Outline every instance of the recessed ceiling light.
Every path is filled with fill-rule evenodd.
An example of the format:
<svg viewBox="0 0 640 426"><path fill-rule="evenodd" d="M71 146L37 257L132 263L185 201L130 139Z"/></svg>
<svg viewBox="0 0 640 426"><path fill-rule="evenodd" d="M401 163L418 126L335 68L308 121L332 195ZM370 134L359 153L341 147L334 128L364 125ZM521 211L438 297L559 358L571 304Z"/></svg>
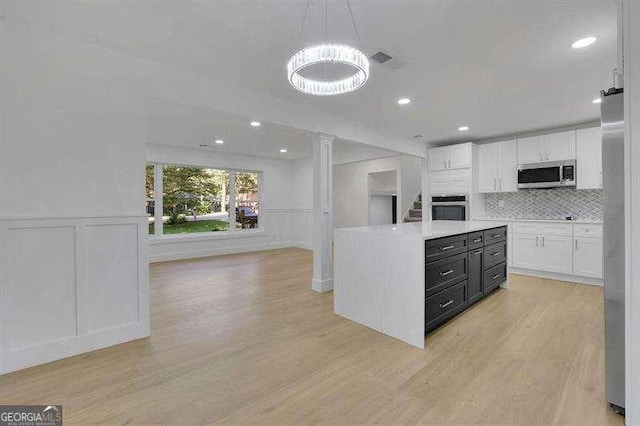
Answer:
<svg viewBox="0 0 640 426"><path fill-rule="evenodd" d="M407 98L402 98L397 101L397 103L400 105L406 105L410 103L411 101L411 99Z"/></svg>
<svg viewBox="0 0 640 426"><path fill-rule="evenodd" d="M280 153L287 153L287 149L280 149Z"/></svg>
<svg viewBox="0 0 640 426"><path fill-rule="evenodd" d="M216 139L218 140L215 140L215 144L220 144L218 145L224 144L224 141L220 139Z"/></svg>
<svg viewBox="0 0 640 426"><path fill-rule="evenodd" d="M601 98L595 98L597 99L593 99L592 102L594 104L599 104L603 101L602 100Z"/></svg>
<svg viewBox="0 0 640 426"><path fill-rule="evenodd" d="M592 44L597 40L596 37L590 36L578 40L571 44L571 48L578 49L586 47Z"/></svg>
<svg viewBox="0 0 640 426"><path fill-rule="evenodd" d="M253 121L249 123L251 124L250 125L254 127L258 127L262 124L258 121Z"/></svg>
<svg viewBox="0 0 640 426"><path fill-rule="evenodd" d="M467 131L471 128L470 127L466 125L463 125L458 127L458 130L462 132Z"/></svg>

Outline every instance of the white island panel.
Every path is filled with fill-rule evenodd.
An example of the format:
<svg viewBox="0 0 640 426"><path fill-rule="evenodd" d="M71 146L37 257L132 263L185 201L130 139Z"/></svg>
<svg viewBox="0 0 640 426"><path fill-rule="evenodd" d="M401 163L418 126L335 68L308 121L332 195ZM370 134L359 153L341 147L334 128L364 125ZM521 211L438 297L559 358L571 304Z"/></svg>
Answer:
<svg viewBox="0 0 640 426"><path fill-rule="evenodd" d="M421 233L421 227L419 223L361 228L341 229L335 230L334 276L334 309L337 314L420 348L424 348L425 289L424 282L424 238Z"/></svg>

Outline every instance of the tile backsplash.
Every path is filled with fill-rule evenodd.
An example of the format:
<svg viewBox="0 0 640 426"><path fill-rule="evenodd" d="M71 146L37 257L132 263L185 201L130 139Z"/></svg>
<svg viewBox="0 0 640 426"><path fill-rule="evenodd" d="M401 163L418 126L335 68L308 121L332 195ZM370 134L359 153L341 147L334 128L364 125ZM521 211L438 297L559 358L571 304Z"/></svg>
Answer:
<svg viewBox="0 0 640 426"><path fill-rule="evenodd" d="M551 219L563 219L567 216L573 216L579 220L603 220L603 193L602 189L580 190L562 188L564 189L536 189L505 193L492 193L484 194L485 212L486 217L504 218Z"/></svg>

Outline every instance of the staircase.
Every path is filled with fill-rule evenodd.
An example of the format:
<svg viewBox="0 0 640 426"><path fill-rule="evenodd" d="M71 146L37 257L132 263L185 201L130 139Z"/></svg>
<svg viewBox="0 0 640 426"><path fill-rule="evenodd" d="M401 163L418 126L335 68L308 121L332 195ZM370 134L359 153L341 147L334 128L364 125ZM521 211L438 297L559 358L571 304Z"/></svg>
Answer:
<svg viewBox="0 0 640 426"><path fill-rule="evenodd" d="M422 222L422 197L420 192L417 197L413 204L413 208L409 209L408 214L404 218L404 222Z"/></svg>

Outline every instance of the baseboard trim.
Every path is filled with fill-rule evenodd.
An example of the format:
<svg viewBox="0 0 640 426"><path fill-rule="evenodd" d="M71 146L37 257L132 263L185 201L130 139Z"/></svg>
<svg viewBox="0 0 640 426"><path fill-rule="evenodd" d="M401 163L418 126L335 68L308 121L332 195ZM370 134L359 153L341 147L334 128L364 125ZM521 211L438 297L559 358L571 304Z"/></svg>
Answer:
<svg viewBox="0 0 640 426"><path fill-rule="evenodd" d="M335 279L332 278L328 279L320 280L316 279L312 279L312 289L317 292L325 292L332 291L334 286L334 280Z"/></svg>
<svg viewBox="0 0 640 426"><path fill-rule="evenodd" d="M512 267L508 269L510 273L531 276L539 278L551 279L560 281L597 286L603 286L604 284L603 279L598 279L565 274L542 271L532 270Z"/></svg>
<svg viewBox="0 0 640 426"><path fill-rule="evenodd" d="M230 248L218 248L206 250L190 251L179 252L154 255L149 256L149 263L155 263L179 260L183 260L200 258L224 255L263 251L284 248L298 248L310 250L312 248L302 244L289 241L285 242L262 244L256 244Z"/></svg>

